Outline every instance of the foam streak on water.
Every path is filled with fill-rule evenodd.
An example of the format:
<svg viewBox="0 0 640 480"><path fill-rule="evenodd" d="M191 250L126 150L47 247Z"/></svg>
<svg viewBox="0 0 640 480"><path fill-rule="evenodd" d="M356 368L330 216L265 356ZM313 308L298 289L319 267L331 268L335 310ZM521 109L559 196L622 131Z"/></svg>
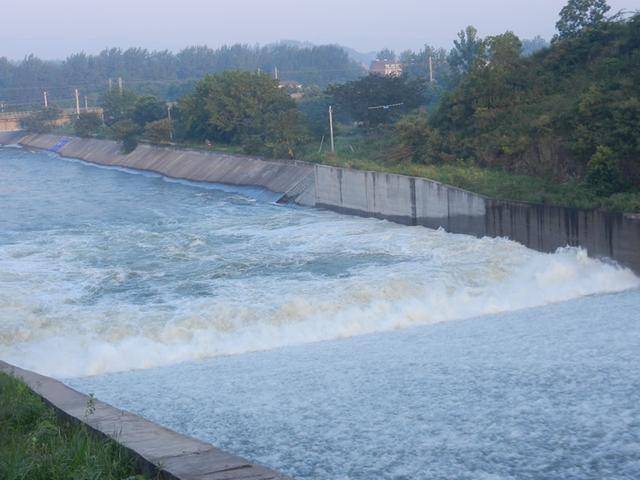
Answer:
<svg viewBox="0 0 640 480"><path fill-rule="evenodd" d="M57 377L71 377L168 365L188 360L347 337L533 307L599 293L619 291L639 286L639 280L630 271L589 258L583 250L568 248L544 255L503 239L483 239L300 208L279 206L252 199L250 195L167 181L158 177L98 168L62 160L53 155L0 148L0 358Z"/></svg>

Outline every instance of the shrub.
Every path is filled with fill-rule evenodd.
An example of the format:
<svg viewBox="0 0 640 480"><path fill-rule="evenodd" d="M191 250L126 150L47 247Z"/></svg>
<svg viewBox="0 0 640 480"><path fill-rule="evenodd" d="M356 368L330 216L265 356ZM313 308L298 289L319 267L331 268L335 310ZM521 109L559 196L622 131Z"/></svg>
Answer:
<svg viewBox="0 0 640 480"><path fill-rule="evenodd" d="M101 116L94 112L82 112L74 123L74 130L75 134L81 137L89 137L98 133L103 124Z"/></svg>
<svg viewBox="0 0 640 480"><path fill-rule="evenodd" d="M429 125L425 114L416 114L403 117L395 126L396 133L401 146L409 153L411 161L415 163L425 163L423 164L435 163L438 158L437 153L439 149L437 147L439 143L437 133Z"/></svg>
<svg viewBox="0 0 640 480"><path fill-rule="evenodd" d="M114 138L118 141L122 143L122 149L123 153L129 153L135 150L138 144L138 136L140 133L140 127L135 123L128 119L122 120L115 123L112 127Z"/></svg>
<svg viewBox="0 0 640 480"><path fill-rule="evenodd" d="M622 177L612 150L609 147L599 146L587 165L586 182L593 190L596 195L607 197L619 191L623 188L623 184Z"/></svg>
<svg viewBox="0 0 640 480"><path fill-rule="evenodd" d="M171 141L172 123L168 118L163 119L147 123L144 129L144 137L151 142L157 144L168 143Z"/></svg>

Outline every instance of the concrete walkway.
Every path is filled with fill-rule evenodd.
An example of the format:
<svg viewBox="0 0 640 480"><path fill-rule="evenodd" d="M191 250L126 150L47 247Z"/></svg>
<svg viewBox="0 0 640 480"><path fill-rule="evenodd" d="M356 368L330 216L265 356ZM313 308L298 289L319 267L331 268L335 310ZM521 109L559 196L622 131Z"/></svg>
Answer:
<svg viewBox="0 0 640 480"><path fill-rule="evenodd" d="M286 480L290 478L267 468L253 464L242 458L220 450L207 443L185 436L125 411L117 409L99 400L93 401L94 409L88 409L90 398L54 379L0 361L0 371L21 379L63 418L76 422L86 423L98 436L111 438L120 444L133 456L140 471L155 478L160 473L160 479L182 480Z"/></svg>

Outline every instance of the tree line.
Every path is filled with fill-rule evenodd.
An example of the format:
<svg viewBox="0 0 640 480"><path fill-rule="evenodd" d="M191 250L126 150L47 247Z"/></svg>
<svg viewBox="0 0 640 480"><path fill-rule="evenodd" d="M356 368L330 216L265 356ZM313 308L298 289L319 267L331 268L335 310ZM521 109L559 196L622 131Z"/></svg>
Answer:
<svg viewBox="0 0 640 480"><path fill-rule="evenodd" d="M72 98L73 88L80 88L84 94L95 94L103 92L110 78L114 83L120 77L124 79L127 86L139 94L152 94L164 99L174 100L191 90L196 81L208 74L231 70L259 71L274 74L276 68L281 79L324 87L331 83L341 82L357 78L365 73L363 67L351 59L341 47L333 45L315 46L301 46L285 43L264 46L232 45L213 49L206 46L193 46L184 49L175 54L169 51L152 51L142 48L121 49L117 48L106 49L96 55L81 53L73 54L61 62L41 60L34 55L29 55L19 62L12 62L4 57L0 57L0 101L10 104L40 103L43 89L48 89L52 98Z"/></svg>

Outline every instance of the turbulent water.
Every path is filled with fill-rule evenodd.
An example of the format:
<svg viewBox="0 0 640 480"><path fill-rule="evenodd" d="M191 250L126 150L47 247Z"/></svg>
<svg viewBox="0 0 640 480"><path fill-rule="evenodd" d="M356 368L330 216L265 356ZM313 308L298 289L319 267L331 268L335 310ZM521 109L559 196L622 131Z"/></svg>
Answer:
<svg viewBox="0 0 640 480"><path fill-rule="evenodd" d="M588 381L594 370L579 366L593 353L611 347L604 333L638 335L639 279L628 270L589 258L583 250L567 248L552 254L538 253L504 239L483 239L272 203L270 192L189 184L131 172L101 168L47 154L8 148L0 149L0 359L69 381L178 428L304 478L451 478L457 476L438 463L438 451L448 463L457 459L468 478L549 478L521 475L523 464L535 472L537 460L530 451L492 456L492 448L528 438L527 421L510 430L517 417L549 407L526 395L537 393L534 377L546 374L550 392L556 381L543 359L555 353L551 337L570 353L583 344L565 336L568 305L581 305L567 321L597 327L596 345L586 345L571 367L580 370L573 382ZM498 386L521 374L533 389L516 389L518 410L505 413L478 402L489 397L506 401ZM447 417L456 426L446 451L432 450ZM640 465L638 436L623 445ZM484 434L465 437L465 427L475 432L482 425L492 436L479 446ZM619 366L637 379L640 368L632 363ZM607 422L606 410L595 409L594 423ZM552 438L539 433L553 444L573 438L567 433ZM246 381L269 390L261 396L247 388ZM488 361L493 353L500 368L494 376ZM161 390L166 401L143 402ZM517 359L519 352L532 351L528 363ZM486 414L485 425L467 411ZM613 331L604 328L610 313ZM473 476L473 461L483 464ZM446 340L457 339L449 352ZM594 391L606 391L604 381ZM600 295L631 289L624 294ZM159 389L158 382L174 384ZM553 334L555 323L563 333Z"/></svg>

